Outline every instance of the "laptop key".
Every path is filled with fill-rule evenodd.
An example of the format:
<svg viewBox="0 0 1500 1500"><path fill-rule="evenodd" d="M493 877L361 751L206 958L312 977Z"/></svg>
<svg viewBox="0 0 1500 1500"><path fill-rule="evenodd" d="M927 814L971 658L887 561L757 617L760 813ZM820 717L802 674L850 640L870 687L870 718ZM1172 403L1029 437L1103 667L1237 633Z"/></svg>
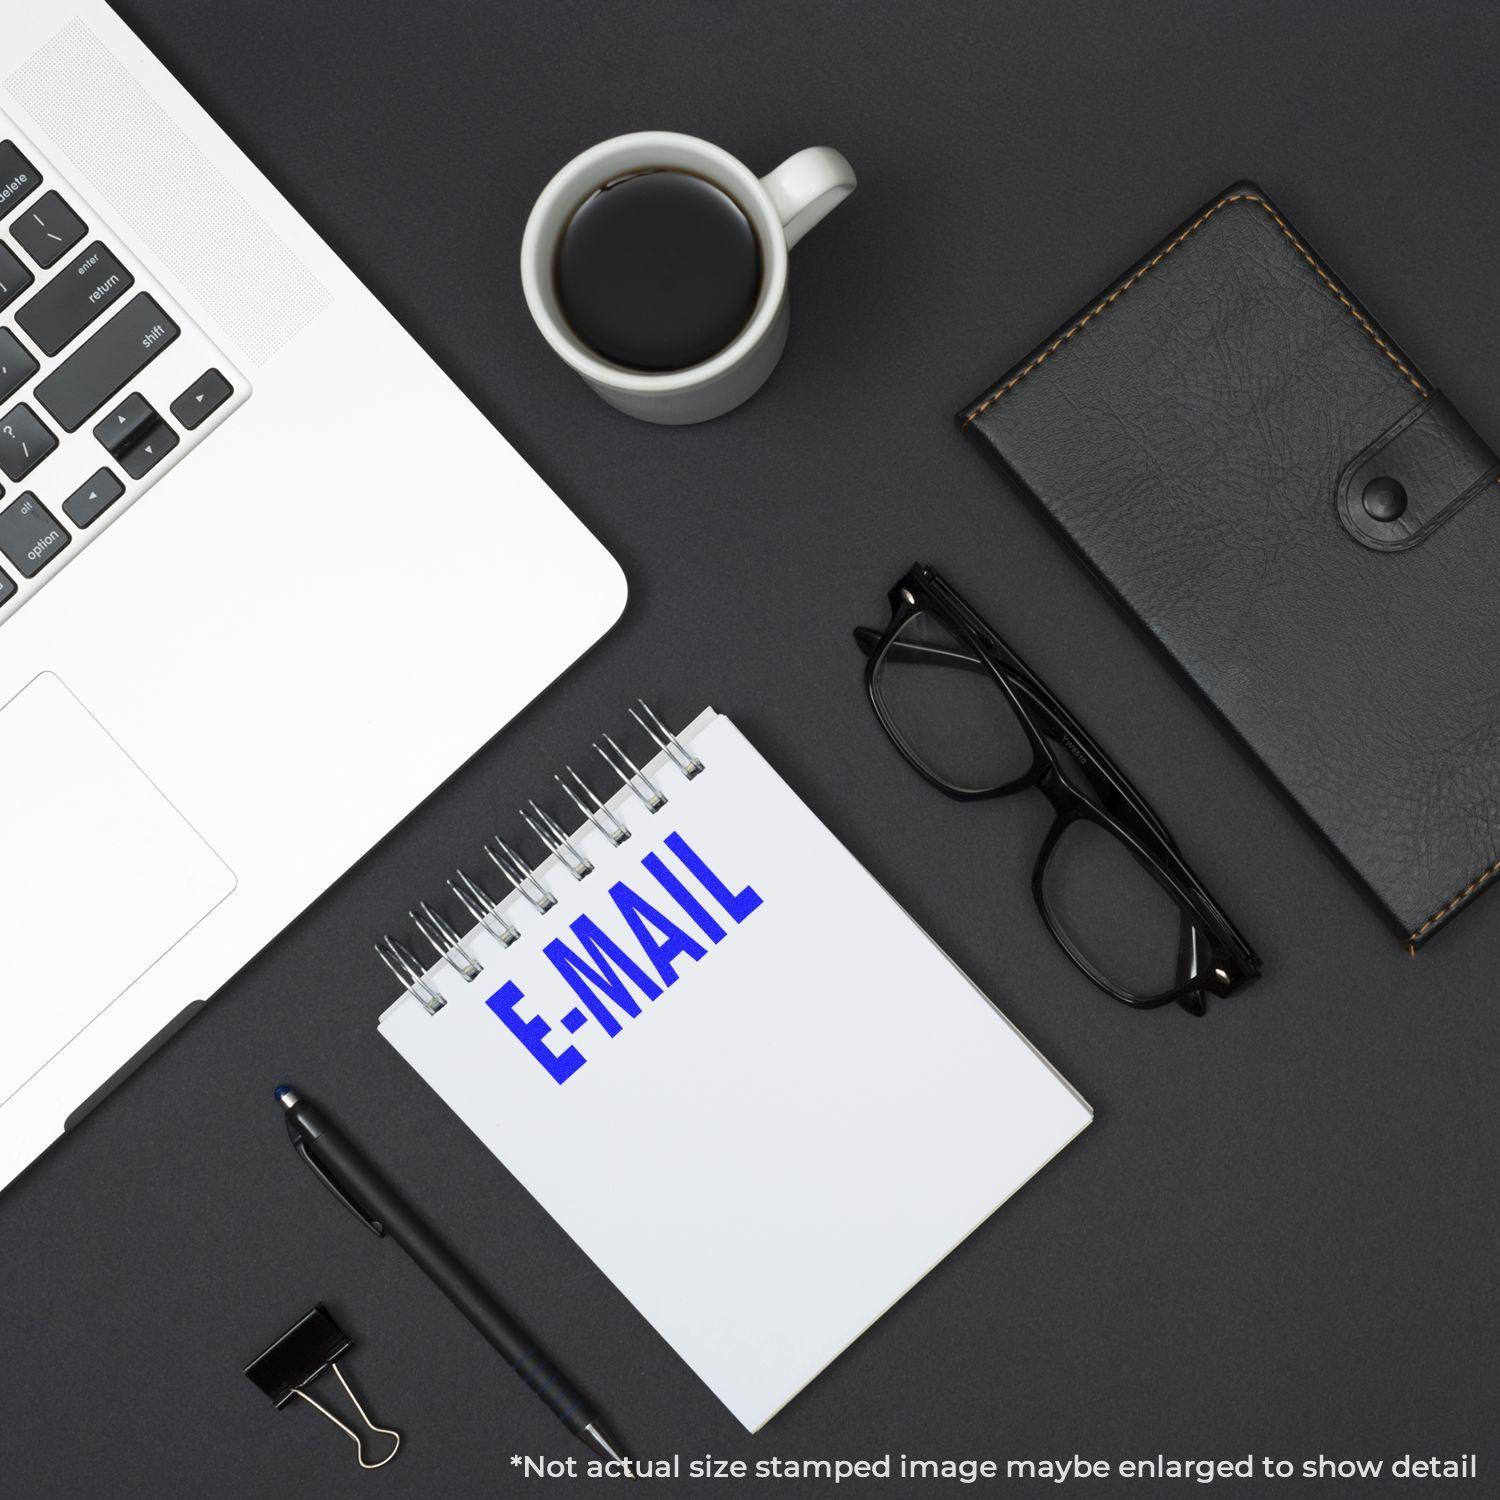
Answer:
<svg viewBox="0 0 1500 1500"><path fill-rule="evenodd" d="M39 368L37 362L9 329L0 329L0 403L10 398Z"/></svg>
<svg viewBox="0 0 1500 1500"><path fill-rule="evenodd" d="M218 369L209 369L169 405L171 414L182 427L191 432L232 395L232 386Z"/></svg>
<svg viewBox="0 0 1500 1500"><path fill-rule="evenodd" d="M42 180L40 174L11 140L0 141L0 215L7 213L32 193Z"/></svg>
<svg viewBox="0 0 1500 1500"><path fill-rule="evenodd" d="M50 268L87 233L84 221L70 208L55 190L46 193L12 223L12 235L42 268Z"/></svg>
<svg viewBox="0 0 1500 1500"><path fill-rule="evenodd" d="M117 500L124 494L125 487L115 474L107 467L99 470L63 502L62 508L67 518L80 530L90 526Z"/></svg>
<svg viewBox="0 0 1500 1500"><path fill-rule="evenodd" d="M145 432L161 419L141 394L133 392L124 399L93 428L93 434L112 456L117 457L132 447Z"/></svg>
<svg viewBox="0 0 1500 1500"><path fill-rule="evenodd" d="M70 535L50 514L33 493L27 491L0 512L0 551L24 578L31 579L57 554L69 545Z"/></svg>
<svg viewBox="0 0 1500 1500"><path fill-rule="evenodd" d="M17 586L11 578L0 569L0 605L4 605L17 591Z"/></svg>
<svg viewBox="0 0 1500 1500"><path fill-rule="evenodd" d="M133 479L141 478L179 444L179 437L139 393L131 393L93 429L94 435Z"/></svg>
<svg viewBox="0 0 1500 1500"><path fill-rule="evenodd" d="M74 431L179 335L179 328L148 293L139 293L35 386L36 399L68 433Z"/></svg>
<svg viewBox="0 0 1500 1500"><path fill-rule="evenodd" d="M31 285L35 278L8 246L0 244L0 309L4 308Z"/></svg>
<svg viewBox="0 0 1500 1500"><path fill-rule="evenodd" d="M164 422L158 420L155 426L147 432L141 441L118 458L119 463L133 479L140 479L178 445L180 440L176 432Z"/></svg>
<svg viewBox="0 0 1500 1500"><path fill-rule="evenodd" d="M58 440L25 402L18 404L0 417L0 469L12 480L20 480L58 446Z"/></svg>
<svg viewBox="0 0 1500 1500"><path fill-rule="evenodd" d="M16 322L47 356L56 354L126 292L134 282L134 276L101 242L95 241L14 314Z"/></svg>

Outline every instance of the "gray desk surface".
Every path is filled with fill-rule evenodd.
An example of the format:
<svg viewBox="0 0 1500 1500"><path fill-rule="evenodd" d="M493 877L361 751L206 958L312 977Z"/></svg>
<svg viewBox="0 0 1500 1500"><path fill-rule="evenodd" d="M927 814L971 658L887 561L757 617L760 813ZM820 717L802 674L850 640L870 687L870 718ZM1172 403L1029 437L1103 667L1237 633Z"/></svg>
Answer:
<svg viewBox="0 0 1500 1500"><path fill-rule="evenodd" d="M31 1496L572 1493L513 1475L510 1454L575 1451L550 1418L396 1250L357 1230L288 1159L268 1087L286 1075L319 1092L512 1295L640 1452L743 1456L1370 1456L1497 1451L1496 1126L1500 896L1486 899L1414 963L1247 762L950 425L952 410L1196 205L1234 177L1255 176L1491 441L1500 441L1500 312L1495 305L1494 76L1500 17L1489 5L544 4L131 0L123 8L233 134L617 554L633 586L623 624L260 956L134 1081L0 1199L0 1492ZM820 813L1096 1104L1097 1124L753 1440L377 1035L373 1018L391 992L369 946L502 813L624 716L637 692L682 722L708 700L730 711ZM1262 985L1207 1017L1131 1014L1094 995L1043 935L1026 886L1042 805L963 809L925 792L885 746L863 700L851 625L884 620L886 587L916 556L946 566L1113 746L1268 960ZM644 126L703 133L763 170L807 143L836 143L862 176L858 193L795 252L793 342L772 385L731 418L689 431L639 426L603 408L546 352L526 317L514 264L527 205L557 165L596 138ZM263 1339L324 1298L360 1340L349 1366L380 1416L407 1430L407 1450L379 1477L359 1474L347 1443L309 1412L274 1413L239 1371Z"/></svg>

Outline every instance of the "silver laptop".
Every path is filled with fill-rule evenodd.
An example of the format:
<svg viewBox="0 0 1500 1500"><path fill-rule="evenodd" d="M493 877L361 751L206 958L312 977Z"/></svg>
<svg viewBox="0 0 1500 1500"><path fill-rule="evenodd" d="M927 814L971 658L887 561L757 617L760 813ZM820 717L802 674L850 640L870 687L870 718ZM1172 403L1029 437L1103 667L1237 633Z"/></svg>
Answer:
<svg viewBox="0 0 1500 1500"><path fill-rule="evenodd" d="M212 992L618 618L627 592L616 563L114 14L98 0L0 0L0 792L0 1186L55 1140L70 1117L188 1004Z"/></svg>

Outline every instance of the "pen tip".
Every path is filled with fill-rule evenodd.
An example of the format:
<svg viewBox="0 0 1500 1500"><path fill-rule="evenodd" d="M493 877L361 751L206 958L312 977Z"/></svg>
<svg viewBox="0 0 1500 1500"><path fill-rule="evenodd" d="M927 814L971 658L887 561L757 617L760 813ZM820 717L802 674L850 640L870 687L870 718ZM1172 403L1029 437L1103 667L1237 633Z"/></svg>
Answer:
<svg viewBox="0 0 1500 1500"><path fill-rule="evenodd" d="M628 1466L630 1461L619 1444L606 1434L596 1422L589 1422L579 1434L585 1444L606 1460ZM631 1470L627 1467L627 1475L631 1474Z"/></svg>
<svg viewBox="0 0 1500 1500"><path fill-rule="evenodd" d="M290 1109L297 1101L297 1097L292 1089L286 1085L279 1085L275 1090L275 1097L284 1107Z"/></svg>

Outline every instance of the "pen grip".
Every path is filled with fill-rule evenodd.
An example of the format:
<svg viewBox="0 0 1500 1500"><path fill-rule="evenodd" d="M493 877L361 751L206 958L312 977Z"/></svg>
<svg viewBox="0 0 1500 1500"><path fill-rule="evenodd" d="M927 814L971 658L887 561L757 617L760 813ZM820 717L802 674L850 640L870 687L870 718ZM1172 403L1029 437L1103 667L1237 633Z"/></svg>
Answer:
<svg viewBox="0 0 1500 1500"><path fill-rule="evenodd" d="M583 1398L564 1373L540 1350L532 1348L513 1365L513 1369L565 1425L578 1433L591 1419Z"/></svg>

